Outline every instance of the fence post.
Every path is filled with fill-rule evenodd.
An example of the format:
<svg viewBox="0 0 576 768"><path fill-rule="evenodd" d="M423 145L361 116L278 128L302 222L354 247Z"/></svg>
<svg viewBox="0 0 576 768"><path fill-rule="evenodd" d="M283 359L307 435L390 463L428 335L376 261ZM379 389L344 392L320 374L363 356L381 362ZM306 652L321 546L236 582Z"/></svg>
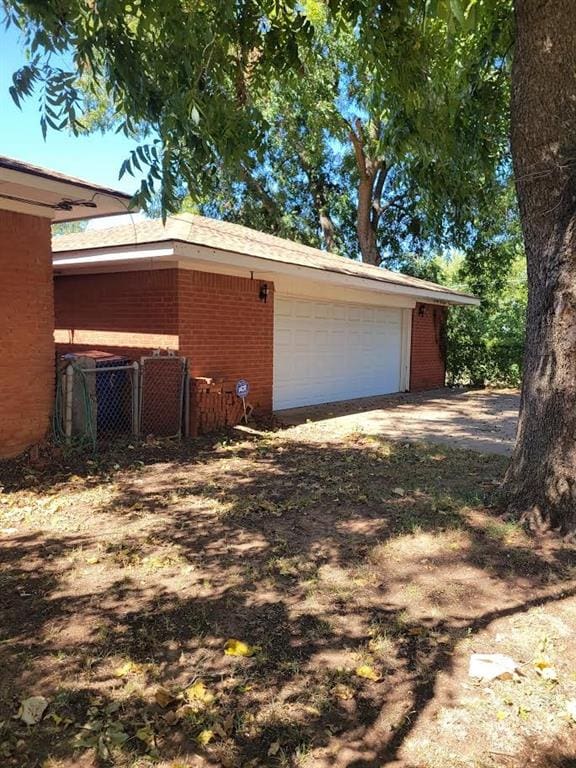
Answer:
<svg viewBox="0 0 576 768"><path fill-rule="evenodd" d="M184 374L184 389L183 393L184 401L184 418L183 433L185 438L188 438L190 433L190 379L187 365Z"/></svg>
<svg viewBox="0 0 576 768"><path fill-rule="evenodd" d="M133 435L137 437L139 434L139 421L140 399L140 367L137 361L132 362L133 373L132 380L132 429Z"/></svg>
<svg viewBox="0 0 576 768"><path fill-rule="evenodd" d="M66 368L65 381L66 381L65 394L65 420L64 427L66 442L70 443L72 438L73 404L74 369L72 365L68 364Z"/></svg>

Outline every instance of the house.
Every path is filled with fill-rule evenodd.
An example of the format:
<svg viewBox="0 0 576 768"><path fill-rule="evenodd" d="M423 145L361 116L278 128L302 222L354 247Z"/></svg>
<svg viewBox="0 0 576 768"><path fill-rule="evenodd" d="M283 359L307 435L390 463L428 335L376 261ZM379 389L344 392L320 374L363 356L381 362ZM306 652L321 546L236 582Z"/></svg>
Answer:
<svg viewBox="0 0 576 768"><path fill-rule="evenodd" d="M238 225L182 213L165 221L147 220L127 226L60 236L53 239L55 279L56 342L63 351L95 348L134 357L161 347L188 357L191 376L248 380L252 405L262 412L359 397L443 386L445 377L444 324L449 305L477 305L477 298L432 283L347 259Z"/></svg>
<svg viewBox="0 0 576 768"><path fill-rule="evenodd" d="M0 459L15 456L40 441L48 430L54 395L54 315L51 240L51 223L127 212L130 197L121 193L0 155L0 351Z"/></svg>

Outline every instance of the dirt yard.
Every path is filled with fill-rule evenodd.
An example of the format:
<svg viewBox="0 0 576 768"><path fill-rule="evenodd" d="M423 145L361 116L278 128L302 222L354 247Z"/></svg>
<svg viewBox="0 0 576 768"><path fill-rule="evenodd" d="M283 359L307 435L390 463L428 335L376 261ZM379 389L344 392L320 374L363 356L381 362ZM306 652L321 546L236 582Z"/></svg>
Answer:
<svg viewBox="0 0 576 768"><path fill-rule="evenodd" d="M531 541L516 524L501 519L484 504L504 471L505 457L401 442L355 433L330 437L308 425L306 435L295 430L202 442L186 448L157 444L120 450L92 460L72 459L41 469L4 466L0 499L0 766L24 768L167 767L382 768L514 768L576 765L576 611L576 552L554 540ZM469 657L473 652L509 654L521 667L515 679L478 682L468 676ZM30 709L29 697L40 697L41 719L28 725L21 719Z"/></svg>

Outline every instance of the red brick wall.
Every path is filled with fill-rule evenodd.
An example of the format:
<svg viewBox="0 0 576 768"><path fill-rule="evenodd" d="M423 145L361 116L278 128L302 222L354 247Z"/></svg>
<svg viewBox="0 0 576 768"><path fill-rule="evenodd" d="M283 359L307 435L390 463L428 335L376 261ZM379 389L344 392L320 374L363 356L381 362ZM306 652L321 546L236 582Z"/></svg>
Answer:
<svg viewBox="0 0 576 768"><path fill-rule="evenodd" d="M248 399L260 413L270 413L272 408L273 341L273 317L274 303L273 284L268 282L269 294L266 304L258 298L262 281L203 272L180 270L179 278L180 349L188 357L191 376L220 377L233 381L243 378L249 382L251 389Z"/></svg>
<svg viewBox="0 0 576 768"><path fill-rule="evenodd" d="M158 348L178 349L177 269L130 272L61 276L55 276L55 321L58 352L99 349L135 359Z"/></svg>
<svg viewBox="0 0 576 768"><path fill-rule="evenodd" d="M97 349L126 355L134 359L149 351L138 346L138 334L149 333L151 340L162 334L175 336L174 348L188 358L191 375L230 379L247 378L251 387L249 401L262 413L270 412L272 407L273 305L273 283L268 283L270 293L266 304L259 299L261 281L203 272L171 269L91 275L59 276L55 278L56 327L58 340L65 335L67 340L57 344L59 352ZM79 343L81 332L92 331L90 343ZM123 344L118 343L118 333L122 333Z"/></svg>
<svg viewBox="0 0 576 768"><path fill-rule="evenodd" d="M48 429L54 394L53 302L50 223L48 219L4 211L0 211L0 457L5 458L17 455L42 439Z"/></svg>
<svg viewBox="0 0 576 768"><path fill-rule="evenodd" d="M413 311L412 322L410 385L410 391L427 390L445 386L445 362L444 329L446 314L446 308L430 304L418 303Z"/></svg>

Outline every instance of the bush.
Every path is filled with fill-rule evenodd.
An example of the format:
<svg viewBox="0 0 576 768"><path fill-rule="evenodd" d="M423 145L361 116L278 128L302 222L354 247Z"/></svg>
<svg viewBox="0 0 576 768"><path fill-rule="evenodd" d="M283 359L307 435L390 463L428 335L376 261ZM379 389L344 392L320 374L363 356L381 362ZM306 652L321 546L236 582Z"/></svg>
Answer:
<svg viewBox="0 0 576 768"><path fill-rule="evenodd" d="M520 256L512 263L504 280L498 285L493 285L481 295L482 303L479 308L455 307L448 312L447 333L447 380L449 384L496 385L518 386L521 381L527 295L524 259ZM474 288L459 281L459 286L474 292ZM462 278L462 270L456 269L456 274ZM454 282L447 273L447 281Z"/></svg>

